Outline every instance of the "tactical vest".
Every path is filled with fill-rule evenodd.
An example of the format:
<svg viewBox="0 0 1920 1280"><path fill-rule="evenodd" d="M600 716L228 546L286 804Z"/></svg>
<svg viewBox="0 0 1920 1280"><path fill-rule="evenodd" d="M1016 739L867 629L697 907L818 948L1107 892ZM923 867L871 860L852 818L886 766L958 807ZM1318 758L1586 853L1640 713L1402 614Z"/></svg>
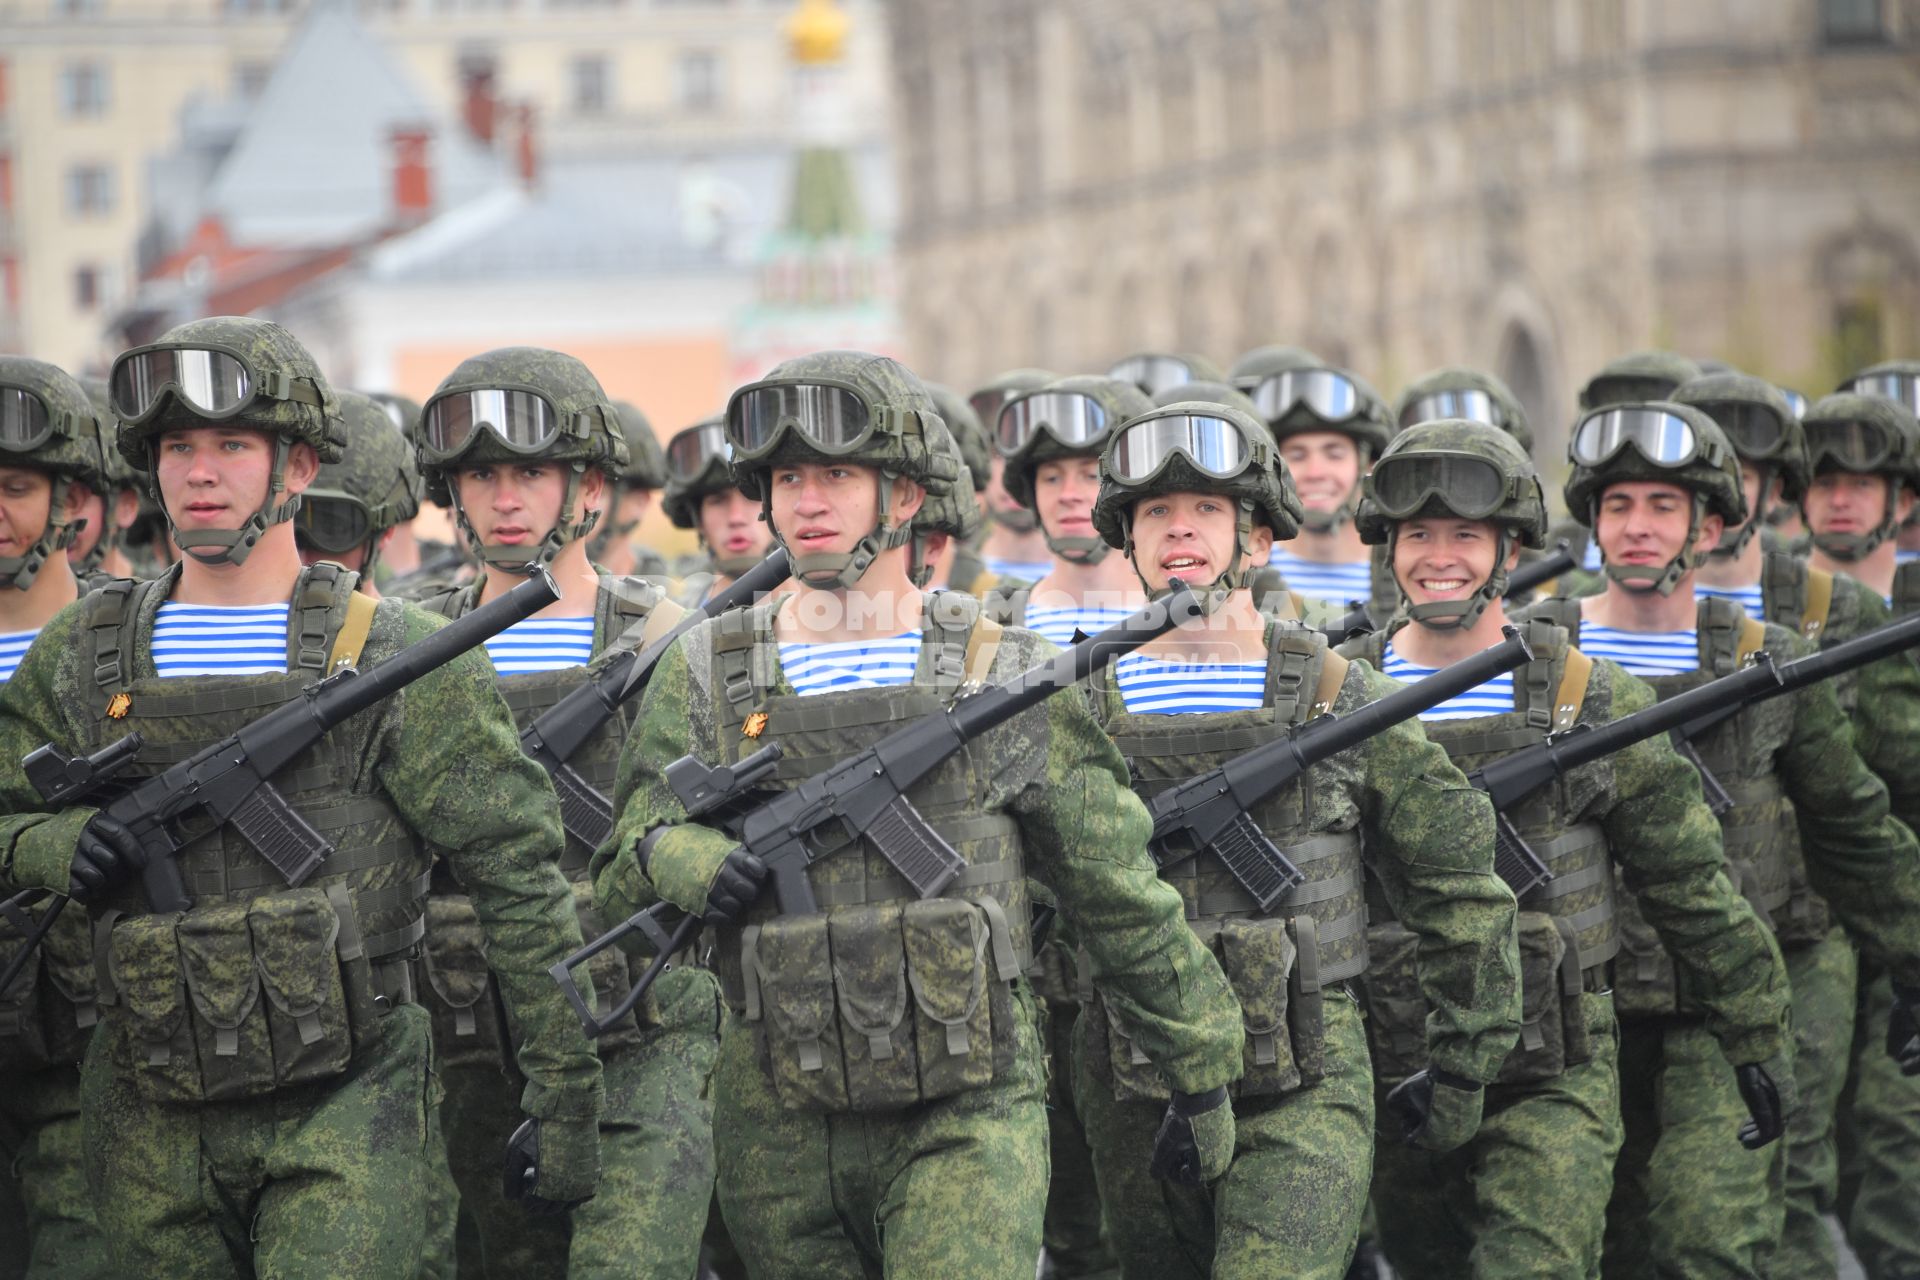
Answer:
<svg viewBox="0 0 1920 1280"><path fill-rule="evenodd" d="M382 717L364 714L341 724L271 781L292 808L335 847L315 876L296 890L231 827L197 830L177 858L193 907L182 914L151 914L136 883L95 906L93 958L116 1063L148 1098L170 1102L218 1101L255 1096L340 1075L380 1014L413 998L409 963L423 934L428 858L374 777ZM286 674L160 678L149 651L155 615L177 582L177 568L150 582L115 581L84 600L80 671L92 680L82 749L89 752L136 731L145 739L132 772L143 777L165 770L297 696L334 666L353 663L369 627L380 642L398 647L403 631L402 605L353 596L357 575L327 562L302 571L290 600Z"/></svg>
<svg viewBox="0 0 1920 1280"><path fill-rule="evenodd" d="M1582 816L1607 803L1616 790L1611 762L1603 758L1537 791L1505 816L1553 874L1522 899L1519 917L1523 1012L1519 1041L1503 1064L1495 1083L1525 1083L1553 1078L1592 1056L1581 993L1607 988L1607 965L1621 948L1614 863L1603 827ZM1593 663L1570 644L1566 630L1543 619L1524 624L1533 660L1514 674L1514 711L1470 718L1422 721L1427 736L1466 774L1575 726L1585 705ZM1418 983L1417 938L1398 921L1376 882L1369 880L1368 895L1374 961L1364 988L1377 1075L1384 1080L1400 1080L1427 1065L1426 1004ZM1377 632L1343 647L1348 654L1382 665L1387 637Z"/></svg>
<svg viewBox="0 0 1920 1280"><path fill-rule="evenodd" d="M1019 826L1003 807L1044 771L1046 712L1036 708L965 746L909 791L907 798L968 864L941 896L921 900L865 834L847 833L808 868L818 913L779 915L772 894L763 894L742 923L718 929L714 960L725 997L755 1030L776 1093L789 1108L819 1112L891 1110L985 1086L1012 1066L1016 1029L1012 984L1030 960L1029 894ZM775 741L784 749L769 786L787 789L857 754L896 728L945 708L965 686L985 683L998 643L999 626L983 619L979 602L959 592L928 595L914 679L909 685L798 696L782 677L773 625L781 598L727 614L687 635L689 668L712 694L718 741L728 746L731 764Z"/></svg>
<svg viewBox="0 0 1920 1280"><path fill-rule="evenodd" d="M63 911L10 987L0 994L0 1072L15 1075L45 1067L77 1064L83 1056L98 1016L90 927L84 911ZM0 955L13 956L51 902L31 911L10 912L0 922Z"/></svg>
<svg viewBox="0 0 1920 1280"><path fill-rule="evenodd" d="M1920 610L1920 561L1910 561L1899 564L1896 568L1890 602L1895 616L1902 616Z"/></svg>
<svg viewBox="0 0 1920 1280"><path fill-rule="evenodd" d="M470 898L443 866L436 867L428 909L424 999L432 1013L442 1064L455 1066L512 1064L512 1041L497 988L485 959L478 916ZM662 590L643 579L602 576L603 589L596 594L592 663L549 671L495 677L497 686L521 730L594 675L615 655L645 648L678 621L680 610L662 603ZM632 701L617 712L568 762L600 794L612 796L620 754L635 709ZM570 881L583 936L591 941L607 927L592 904L592 886L586 870L593 851L569 835L560 865ZM618 948L607 948L587 967L602 1008L619 1002L630 988L629 956ZM597 1042L603 1052L638 1041L641 1027L659 1023L659 1007L650 993L634 1016L601 1036ZM453 620L478 607L479 586L471 584L421 600L421 608Z"/></svg>
<svg viewBox="0 0 1920 1280"><path fill-rule="evenodd" d="M1368 961L1359 818L1344 777L1321 764L1256 808L1253 821L1306 877L1265 914L1211 850L1161 869L1161 877L1180 892L1190 926L1216 954L1242 1008L1246 1032L1245 1073L1235 1088L1240 1097L1286 1093L1325 1074L1321 990L1360 977ZM1094 710L1129 765L1133 788L1143 801L1206 773L1332 709L1349 664L1327 651L1323 635L1303 627L1270 622L1263 706L1253 710L1168 715L1130 712L1109 670L1094 677ZM1096 1073L1108 1079L1118 1100L1165 1100L1170 1088L1134 1042L1119 1014L1095 993L1088 1019Z"/></svg>
<svg viewBox="0 0 1920 1280"><path fill-rule="evenodd" d="M1786 944L1812 941L1825 936L1826 924L1814 925L1818 899L1804 890L1805 878L1794 811L1775 768L1774 757L1792 733L1791 700L1777 699L1752 707L1694 740L1691 746L1734 803L1721 819L1728 877ZM1621 910L1622 955L1615 967L1615 1004L1623 1018L1697 1013L1666 950L1630 895L1622 895ZM1751 661L1766 643L1765 625L1748 618L1738 602L1722 598L1700 598L1697 612L1698 670L1680 674L1641 677L1662 700L1729 674ZM1579 602L1555 600L1541 607L1578 635Z"/></svg>

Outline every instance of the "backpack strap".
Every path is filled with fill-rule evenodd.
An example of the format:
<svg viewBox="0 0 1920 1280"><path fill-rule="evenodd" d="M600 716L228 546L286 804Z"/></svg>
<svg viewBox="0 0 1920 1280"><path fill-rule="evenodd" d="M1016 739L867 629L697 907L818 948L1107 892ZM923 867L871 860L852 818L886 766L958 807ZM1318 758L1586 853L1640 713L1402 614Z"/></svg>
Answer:
<svg viewBox="0 0 1920 1280"><path fill-rule="evenodd" d="M985 688L1003 633L1003 628L995 621L983 613L975 623L968 636L963 663L963 689Z"/></svg>
<svg viewBox="0 0 1920 1280"><path fill-rule="evenodd" d="M82 669L92 668L94 712L96 716L103 712L108 702L131 683L135 633L132 623L139 613L136 603L148 590L147 584L130 579L114 579L99 587L86 598L83 615L86 650Z"/></svg>
<svg viewBox="0 0 1920 1280"><path fill-rule="evenodd" d="M1587 693L1593 668L1593 660L1573 646L1568 645L1562 676L1553 704L1552 729L1555 733L1567 731L1577 722Z"/></svg>
<svg viewBox="0 0 1920 1280"><path fill-rule="evenodd" d="M1752 618L1743 618L1736 644L1734 659L1736 669L1746 666L1758 652L1765 648L1766 641L1766 625Z"/></svg>
<svg viewBox="0 0 1920 1280"><path fill-rule="evenodd" d="M1331 650L1323 650L1320 671L1310 715L1317 716L1330 713L1336 702L1350 665L1345 657Z"/></svg>
<svg viewBox="0 0 1920 1280"><path fill-rule="evenodd" d="M1798 621L1798 629L1803 638L1813 641L1827 627L1834 594L1834 578L1832 573L1808 566L1805 609Z"/></svg>
<svg viewBox="0 0 1920 1280"><path fill-rule="evenodd" d="M334 640L346 621L348 607L359 578L357 574L332 561L320 561L304 569L295 586L288 618L288 664L290 670L329 671Z"/></svg>
<svg viewBox="0 0 1920 1280"><path fill-rule="evenodd" d="M1345 674L1346 660L1329 652L1323 633L1297 623L1269 622L1267 676L1263 699L1273 710L1276 724L1301 724L1332 705Z"/></svg>
<svg viewBox="0 0 1920 1280"><path fill-rule="evenodd" d="M453 586L416 598L412 602L428 612L454 621L473 607L475 584L463 584Z"/></svg>
<svg viewBox="0 0 1920 1280"><path fill-rule="evenodd" d="M328 660L327 670L329 674L350 668L357 668L373 622L376 604L372 598L356 590L351 594L346 606L345 619L334 639Z"/></svg>

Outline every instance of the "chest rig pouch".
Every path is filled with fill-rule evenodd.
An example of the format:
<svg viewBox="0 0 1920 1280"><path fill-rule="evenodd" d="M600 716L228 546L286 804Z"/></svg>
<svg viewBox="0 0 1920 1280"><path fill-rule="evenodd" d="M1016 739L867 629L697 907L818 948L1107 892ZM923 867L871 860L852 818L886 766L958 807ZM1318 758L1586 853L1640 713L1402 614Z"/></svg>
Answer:
<svg viewBox="0 0 1920 1280"><path fill-rule="evenodd" d="M98 1016L89 927L85 912L64 911L43 939L36 955L27 962L10 988L0 994L0 1073L19 1074L51 1066L77 1064L83 1056ZM0 918L0 954L13 955L40 917L40 911L22 911Z"/></svg>
<svg viewBox="0 0 1920 1280"><path fill-rule="evenodd" d="M968 864L940 897L920 899L866 835L848 832L807 871L819 912L781 916L765 894L742 925L719 929L714 958L726 1000L754 1028L762 1066L785 1107L827 1113L889 1111L986 1086L1012 1067L1019 1012L1011 986L1030 961L1029 902L1019 828L1005 810L1012 797L1042 776L1046 751L1046 712L1036 708L974 740L909 792L908 799ZM779 599L730 613L690 634L689 662L703 665L719 723L717 736L733 762L776 740L785 752L769 785L787 789L863 750L898 726L944 707L968 685L986 684L1000 634L976 601L957 592L928 595L914 679L909 685L798 697L781 674L772 626Z"/></svg>
<svg viewBox="0 0 1920 1280"><path fill-rule="evenodd" d="M1920 610L1920 561L1911 561L1897 565L1890 600L1891 606L1896 616L1902 616ZM1909 656L1914 656L1910 649Z"/></svg>
<svg viewBox="0 0 1920 1280"><path fill-rule="evenodd" d="M335 850L312 878L295 890L231 828L192 829L178 860L194 906L183 913L150 914L136 885L117 894L94 912L92 956L114 1059L146 1098L176 1104L254 1097L339 1076L382 1013L412 998L409 964L424 930L425 856L371 775L384 716L366 714L340 725L271 782ZM92 675L87 751L137 730L146 740L133 770L150 775L190 756L293 697L336 666L355 665L366 639L397 648L402 626L400 607L352 595L356 576L328 562L302 572L289 607L286 674L159 678L148 650L154 617L176 582L177 571L149 583L116 582L87 597L81 671Z"/></svg>
<svg viewBox="0 0 1920 1280"><path fill-rule="evenodd" d="M515 1071L513 1048L517 1041L486 959L479 917L469 896L443 866L435 868L428 908L422 998L431 1013L436 1048L443 1066L478 1067ZM522 730L620 654L646 648L682 616L657 587L643 579L602 576L603 589L596 595L592 663L557 670L497 677L497 684L518 728ZM604 795L612 795L619 756L636 705L629 703L568 762L588 783ZM593 851L569 836L560 864L572 885L574 903L584 937L590 941L604 932L607 925L593 905L587 866ZM617 946L599 952L587 968L601 1008L624 998L633 980L628 955ZM660 1009L651 991L631 1015L596 1040L602 1054L638 1043L642 1028L659 1025ZM469 585L424 599L420 606L453 620L477 606L478 589Z"/></svg>
<svg viewBox="0 0 1920 1280"><path fill-rule="evenodd" d="M1286 1094L1326 1074L1322 1001L1324 989L1354 980L1367 969L1368 956L1353 764L1337 758L1320 764L1253 812L1254 821L1306 877L1265 914L1211 851L1161 869L1161 876L1181 893L1189 925L1217 957L1241 1007L1246 1036L1242 1079L1231 1088L1240 1097ZM1269 625L1267 667L1262 707L1244 711L1168 715L1131 712L1107 672L1096 676L1095 708L1128 763L1134 789L1144 799L1195 778L1333 708L1349 665L1314 630L1276 620ZM1110 1084L1117 1100L1166 1100L1169 1086L1136 1043L1124 1022L1095 989L1087 1017L1089 1049L1095 1072Z"/></svg>
<svg viewBox="0 0 1920 1280"><path fill-rule="evenodd" d="M1518 921L1523 1007L1519 1041L1504 1062L1495 1083L1518 1084L1551 1079L1592 1057L1583 994L1606 989L1608 965L1620 948L1615 871L1603 828L1588 815L1615 792L1612 763L1604 759L1577 770L1535 793L1507 816L1554 876L1521 899ZM1535 659L1515 674L1513 711L1496 715L1422 722L1427 735L1464 773L1573 728L1586 706L1592 662L1570 644L1567 629L1541 617L1524 624ZM1427 1065L1426 1003L1418 982L1417 937L1397 920L1375 881L1368 882L1373 960L1363 990L1376 1072L1383 1081L1402 1079ZM1376 634L1362 642L1364 655L1378 664L1386 641Z"/></svg>

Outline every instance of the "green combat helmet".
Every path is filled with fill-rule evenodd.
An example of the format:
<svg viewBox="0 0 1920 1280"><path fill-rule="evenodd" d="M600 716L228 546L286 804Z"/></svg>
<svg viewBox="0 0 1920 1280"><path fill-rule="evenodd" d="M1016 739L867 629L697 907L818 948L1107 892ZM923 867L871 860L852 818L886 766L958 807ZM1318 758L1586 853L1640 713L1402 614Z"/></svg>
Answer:
<svg viewBox="0 0 1920 1280"><path fill-rule="evenodd" d="M157 504L164 506L153 471L152 447L166 431L231 423L275 436L276 445L269 487L261 506L237 529L182 532L166 514L176 546L203 563L242 563L268 527L291 520L300 505L298 496L285 496L285 468L295 443L312 445L322 463L337 460L346 438L337 398L310 354L282 325L250 317L216 317L187 322L167 331L158 342L122 353L113 363L107 383L117 423L117 449L133 467L147 474L149 488Z"/></svg>
<svg viewBox="0 0 1920 1280"><path fill-rule="evenodd" d="M613 401L618 428L628 450L628 460L616 484L610 484L605 515L589 543L589 559L600 560L614 540L630 539L639 524L637 519L616 523L618 493L635 491L656 492L666 489L667 480L665 456L651 422L638 407L627 401Z"/></svg>
<svg viewBox="0 0 1920 1280"><path fill-rule="evenodd" d="M1315 353L1305 348L1292 345L1265 345L1248 350L1237 358L1228 372L1227 381L1245 391L1265 378L1283 372L1326 367L1328 363Z"/></svg>
<svg viewBox="0 0 1920 1280"><path fill-rule="evenodd" d="M295 522L297 538L333 558L361 546L365 554L358 571L363 579L371 583L380 552L381 535L418 514L423 486L411 448L382 405L372 396L344 390L337 393L348 440L340 460L323 464L305 495Z"/></svg>
<svg viewBox="0 0 1920 1280"><path fill-rule="evenodd" d="M698 532L701 506L708 495L739 489L729 462L724 415L715 415L677 433L669 441L664 451L666 482L661 503L670 521L679 528ZM714 573L736 578L760 562L760 555L724 556L708 545L700 535Z"/></svg>
<svg viewBox="0 0 1920 1280"><path fill-rule="evenodd" d="M985 518L980 509L970 468L956 438L943 423L931 419L926 425L930 445L954 458L962 474L940 495L930 494L913 520L909 575L915 586L924 589L931 580L935 567L930 545L933 536L942 534L963 543L977 536L984 526Z"/></svg>
<svg viewBox="0 0 1920 1280"><path fill-rule="evenodd" d="M736 390L726 409L727 436L739 488L762 501L764 515L771 517L770 471L778 464L846 461L878 469L876 527L849 552L800 554L790 546L795 576L816 588L851 588L881 552L906 545L912 525L892 521L891 479L903 476L921 485L930 497L943 496L959 478L960 466L955 451L936 448L930 440L926 423L939 420L923 382L892 358L854 351L827 351L785 361L762 380Z"/></svg>
<svg viewBox="0 0 1920 1280"><path fill-rule="evenodd" d="M18 356L0 356L0 465L47 472L51 482L47 523L39 538L21 555L0 557L0 580L13 589L27 591L49 559L66 551L83 525L68 523L67 498L71 484L77 480L95 489L103 488L98 421L91 400L77 381L54 365Z"/></svg>
<svg viewBox="0 0 1920 1280"><path fill-rule="evenodd" d="M994 444L1004 461L1002 483L1009 496L1037 515L1035 480L1040 463L1067 458L1099 456L1113 427L1153 410L1152 402L1131 381L1090 374L1057 379L1044 387L1007 400L994 427ZM1112 548L1099 536L1058 536L1041 526L1050 551L1068 561L1090 565L1099 563Z"/></svg>
<svg viewBox="0 0 1920 1280"><path fill-rule="evenodd" d="M369 396L384 410L392 423L401 433L411 452L417 453L422 406L408 397L389 392L369 392ZM423 499L444 510L446 505L433 494L427 492L423 482L422 495ZM415 468L417 472L417 458Z"/></svg>
<svg viewBox="0 0 1920 1280"><path fill-rule="evenodd" d="M1802 422L1809 467L1813 475L1832 470L1883 476L1885 483L1885 508L1880 525L1867 533L1815 533L1813 544L1837 561L1861 560L1898 533L1897 501L1903 483L1920 492L1920 422L1902 402L1876 395L1843 392L1829 395L1812 404Z"/></svg>
<svg viewBox="0 0 1920 1280"><path fill-rule="evenodd" d="M1038 389L1058 379L1060 375L1048 370L1028 367L1011 370L999 375L969 395L968 401L990 442L1002 408L1013 396ZM1037 527L1037 518L1030 509L1020 506L1009 510L991 509L988 516L993 522L1015 533L1032 533ZM991 456L988 470L980 474L991 478Z"/></svg>
<svg viewBox="0 0 1920 1280"><path fill-rule="evenodd" d="M1415 622L1437 629L1471 628L1493 602L1506 594L1509 556L1516 547L1542 548L1548 527L1543 492L1531 459L1509 431L1466 417L1424 421L1407 429L1388 446L1365 481L1365 496L1356 515L1356 531L1367 544L1391 546L1402 522L1429 516L1489 521L1498 529L1493 571L1477 591L1464 600L1412 604L1401 588L1401 609Z"/></svg>
<svg viewBox="0 0 1920 1280"><path fill-rule="evenodd" d="M1487 423L1509 434L1530 457L1535 442L1524 410L1506 383L1492 374L1469 367L1451 366L1434 370L1411 382L1402 392L1393 409L1394 421L1402 431L1423 422L1445 419L1462 419Z"/></svg>
<svg viewBox="0 0 1920 1280"><path fill-rule="evenodd" d="M1768 520L1772 484L1776 477L1782 481L1782 496L1789 509L1799 503L1811 479L1802 426L1787 400L1771 382L1736 372L1707 374L1682 384L1670 395L1673 402L1702 409L1717 423L1741 461L1753 465L1759 473L1758 508L1738 529L1730 524L1711 554L1718 559L1738 556Z"/></svg>
<svg viewBox="0 0 1920 1280"><path fill-rule="evenodd" d="M1610 361L1584 385L1579 394L1579 406L1586 410L1615 404L1638 403L1666 399L1679 385L1702 375L1700 365L1688 358L1668 351L1646 350L1627 354Z"/></svg>
<svg viewBox="0 0 1920 1280"><path fill-rule="evenodd" d="M1211 613L1259 567L1246 563L1254 524L1265 524L1278 542L1298 535L1303 511L1286 465L1259 416L1234 407L1193 400L1151 409L1109 433L1101 459L1101 487L1092 518L1103 539L1133 560L1132 517L1140 499L1178 492L1211 493L1235 499L1238 509L1234 558L1206 592L1197 593L1202 613Z"/></svg>
<svg viewBox="0 0 1920 1280"><path fill-rule="evenodd" d="M1900 402L1916 415L1920 417L1920 360L1901 359L1882 362L1863 368L1841 383L1835 391L1882 397Z"/></svg>
<svg viewBox="0 0 1920 1280"><path fill-rule="evenodd" d="M1203 402L1236 408L1258 417L1258 412L1253 403L1243 392L1225 381L1213 380L1199 380L1170 388L1152 397L1154 407L1165 407L1171 404L1185 402Z"/></svg>
<svg viewBox="0 0 1920 1280"><path fill-rule="evenodd" d="M952 436L970 476L973 490L976 494L984 491L990 479L992 448L987 429L969 402L952 389L940 383L926 382L926 387L933 400L936 410Z"/></svg>
<svg viewBox="0 0 1920 1280"><path fill-rule="evenodd" d="M1358 449L1362 476L1394 435L1393 421L1381 395L1356 374L1325 364L1298 365L1289 348L1278 348L1279 354L1257 359L1245 356L1235 369L1247 371L1238 379L1278 445L1292 435L1313 432L1334 432L1348 436ZM1332 512L1308 511L1304 518L1305 527L1316 532L1332 531L1351 518L1359 500L1360 487L1356 485L1348 500Z"/></svg>
<svg viewBox="0 0 1920 1280"><path fill-rule="evenodd" d="M102 519L105 526L99 538L83 560L75 561L72 566L76 576L82 577L96 570L108 554L121 545L124 536L115 519L116 496L123 489L134 489L145 504L151 501L142 490L139 476L119 452L116 441L117 426L105 377L75 379L85 392L92 407L95 426L95 445L101 466L97 481L89 480L103 497Z"/></svg>
<svg viewBox="0 0 1920 1280"><path fill-rule="evenodd" d="M1703 558L1692 550L1705 514L1716 513L1730 526L1747 520L1747 509L1737 455L1713 419L1700 409L1667 401L1651 401L1643 404L1606 406L1584 414L1575 424L1568 447L1573 471L1562 493L1571 514L1592 530L1600 497L1609 484L1649 480L1690 490L1694 497L1686 547L1666 566L1651 570L1640 566L1604 564L1604 573L1615 581L1669 595Z"/></svg>
<svg viewBox="0 0 1920 1280"><path fill-rule="evenodd" d="M419 461L429 494L453 509L462 529L487 564L509 571L531 573L548 565L568 543L590 534L600 513L589 509L576 521L567 520L588 467L598 467L612 485L627 467L629 454L614 407L587 366L571 355L539 348L509 346L466 359L441 383L423 410L418 443ZM571 464L558 519L529 560L527 547L481 545L450 481L454 470L488 463L554 462Z"/></svg>
<svg viewBox="0 0 1920 1280"><path fill-rule="evenodd" d="M1147 396L1154 398L1181 386L1197 381L1216 382L1224 380L1225 375L1219 367L1203 355L1187 353L1139 352L1120 360L1107 370L1106 376L1134 383Z"/></svg>

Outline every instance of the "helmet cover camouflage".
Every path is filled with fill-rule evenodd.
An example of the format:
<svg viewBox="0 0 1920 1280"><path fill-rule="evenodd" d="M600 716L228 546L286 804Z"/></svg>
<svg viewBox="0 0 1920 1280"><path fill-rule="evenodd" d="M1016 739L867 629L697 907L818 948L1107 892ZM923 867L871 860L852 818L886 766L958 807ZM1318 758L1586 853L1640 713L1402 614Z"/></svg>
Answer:
<svg viewBox="0 0 1920 1280"><path fill-rule="evenodd" d="M1154 407L1165 407L1172 404L1202 402L1231 407L1258 417L1257 407L1242 391L1226 382L1217 380L1199 380L1167 389L1151 399Z"/></svg>
<svg viewBox="0 0 1920 1280"><path fill-rule="evenodd" d="M1153 404L1134 382L1098 375L1078 375L1055 380L1039 389L1008 398L1002 415L1018 402L1063 395L1079 395L1096 403L1105 414L1106 433L1083 445L1064 444L1043 421L1013 454L1003 454L1002 484L1009 496L1038 516L1035 486L1039 467L1042 463L1070 458L1097 458L1119 425L1152 410ZM1050 550L1058 557L1078 563L1098 564L1112 548L1101 536L1057 535L1038 522Z"/></svg>
<svg viewBox="0 0 1920 1280"><path fill-rule="evenodd" d="M1497 407L1504 421L1494 424L1509 434L1530 456L1533 448L1533 436L1524 410L1507 384L1491 373L1465 366L1448 366L1431 371L1410 383L1404 388L1393 407L1393 421L1399 425L1411 406L1429 397L1443 393L1479 392L1487 396Z"/></svg>
<svg viewBox="0 0 1920 1280"><path fill-rule="evenodd" d="M343 389L337 393L347 434L347 444L339 461L323 464L304 496L300 525L322 514L322 504L340 504L358 508L368 519L367 551L358 572L369 578L378 559L380 535L417 515L423 486L411 448L383 405L372 396Z"/></svg>
<svg viewBox="0 0 1920 1280"><path fill-rule="evenodd" d="M1920 493L1920 421L1904 403L1881 396L1839 392L1823 397L1810 406L1801 422L1813 478L1833 469L1843 469L1821 457L1821 440L1828 428L1859 423L1880 429L1891 445L1890 455L1871 472L1886 478L1885 506L1880 524L1867 533L1812 533L1814 545L1836 560L1851 561L1861 559L1895 536L1899 526L1898 500L1901 486Z"/></svg>
<svg viewBox="0 0 1920 1280"><path fill-rule="evenodd" d="M708 454L698 472L685 480L669 474L662 496L662 506L670 521L678 528L692 530L697 528L700 505L707 495L738 487L724 449ZM714 428L725 429L725 415L714 415L678 432L669 442L669 449L681 439Z"/></svg>
<svg viewBox="0 0 1920 1280"><path fill-rule="evenodd" d="M47 416L48 438L29 450L0 449L0 465L49 473L51 484L47 522L40 534L22 555L0 557L0 583L23 592L29 588L46 562L70 546L83 526L69 523L66 504L70 484L76 480L97 491L104 491L99 422L93 403L80 383L55 365L20 356L0 355L0 394L17 390L38 399Z"/></svg>
<svg viewBox="0 0 1920 1280"><path fill-rule="evenodd" d="M1626 354L1608 362L1581 388L1578 403L1583 410L1612 404L1635 403L1665 399L1681 384L1700 376L1703 372L1696 362L1679 354L1662 350L1644 350Z"/></svg>
<svg viewBox="0 0 1920 1280"><path fill-rule="evenodd" d="M992 448L986 428L969 402L952 389L940 383L927 382L926 386L938 412L955 441L961 458L968 470L975 493L985 491L990 477Z"/></svg>
<svg viewBox="0 0 1920 1280"><path fill-rule="evenodd" d="M966 474L939 495L929 495L913 519L909 576L918 587L925 588L936 566L928 553L932 535L941 534L962 542L977 536L985 522L971 477L957 440L945 425L937 422L929 422L928 437L934 447L952 453Z"/></svg>
<svg viewBox="0 0 1920 1280"><path fill-rule="evenodd" d="M1779 441L1765 456L1753 456L1746 448L1748 437L1738 430L1723 428L1723 433L1741 461L1756 468L1761 474L1757 509L1739 526L1729 523L1712 555L1725 558L1739 555L1767 521L1773 478L1778 477L1782 483L1782 496L1787 504L1797 504L1803 495L1811 474L1806 450L1804 428L1779 388L1762 379L1736 372L1706 374L1683 383L1671 395L1672 402L1697 407L1721 424L1758 409L1772 416L1781 426Z"/></svg>

